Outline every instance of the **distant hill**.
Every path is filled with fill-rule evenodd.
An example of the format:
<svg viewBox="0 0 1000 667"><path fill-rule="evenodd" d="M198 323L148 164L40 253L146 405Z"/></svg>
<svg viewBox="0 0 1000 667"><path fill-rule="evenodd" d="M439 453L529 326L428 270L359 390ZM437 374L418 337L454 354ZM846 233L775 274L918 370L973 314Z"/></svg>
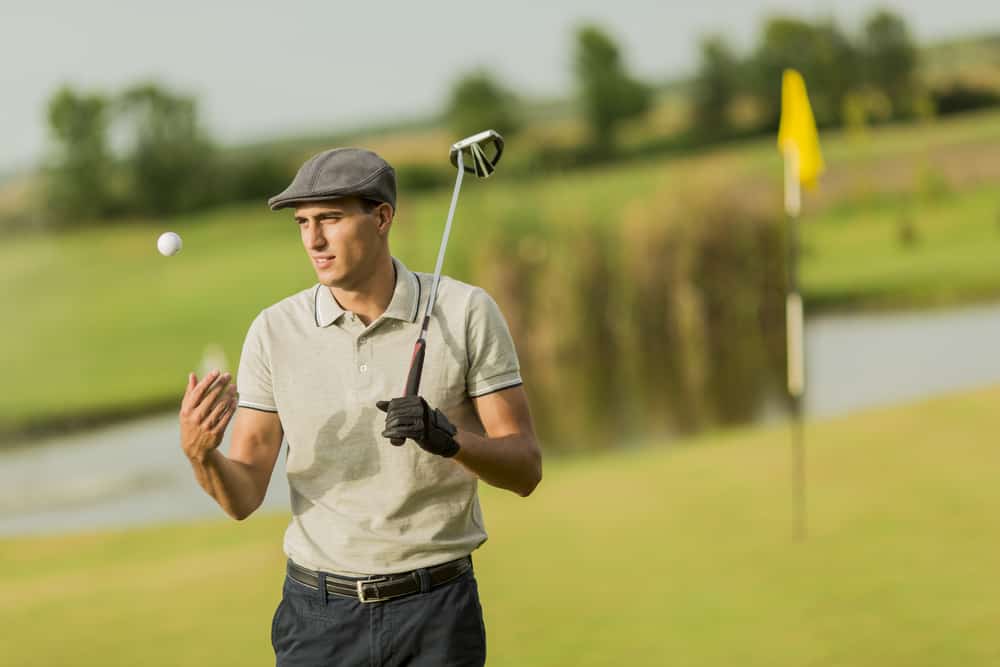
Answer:
<svg viewBox="0 0 1000 667"><path fill-rule="evenodd" d="M958 38L933 43L921 50L922 62L922 71L925 81L930 85L952 82L960 82L967 85L991 88L1000 90L1000 32L982 35Z"/></svg>
<svg viewBox="0 0 1000 667"><path fill-rule="evenodd" d="M383 122L378 124L338 130L331 129L329 133L313 133L279 136L227 147L227 152L238 153L242 151L269 151L299 153L313 153L326 147L362 143L372 147L389 142L396 144L401 137L407 136L415 140L422 136L447 134L443 117L434 115ZM567 121L577 117L577 109L575 101L571 96L547 98L522 98L520 111L528 125L542 125ZM689 80L685 78L651 83L658 99L685 95Z"/></svg>

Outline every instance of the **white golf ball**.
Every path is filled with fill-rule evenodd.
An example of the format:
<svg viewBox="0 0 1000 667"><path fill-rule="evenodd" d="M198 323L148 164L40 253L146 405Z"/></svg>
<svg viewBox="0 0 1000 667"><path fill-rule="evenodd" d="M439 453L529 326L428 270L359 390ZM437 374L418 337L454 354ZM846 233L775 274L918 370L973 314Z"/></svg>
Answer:
<svg viewBox="0 0 1000 667"><path fill-rule="evenodd" d="M182 248L183 243L181 237L177 234L173 232L166 232L161 234L157 241L157 247L160 253L165 256L171 256L177 254Z"/></svg>

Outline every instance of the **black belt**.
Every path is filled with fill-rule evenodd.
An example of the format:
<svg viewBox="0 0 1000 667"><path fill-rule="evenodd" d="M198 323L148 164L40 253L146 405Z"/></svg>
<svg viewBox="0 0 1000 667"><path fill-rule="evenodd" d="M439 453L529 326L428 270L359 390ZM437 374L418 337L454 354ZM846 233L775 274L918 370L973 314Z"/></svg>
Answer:
<svg viewBox="0 0 1000 667"><path fill-rule="evenodd" d="M334 595L355 599L363 603L378 602L413 594L421 591L421 583L418 570L403 573L387 575L373 575L367 578L356 579L339 577L331 574L325 576L327 592ZM469 556L428 568L431 588L441 585L458 577L473 566ZM320 573L301 566L288 559L286 571L290 578L315 590L319 590Z"/></svg>

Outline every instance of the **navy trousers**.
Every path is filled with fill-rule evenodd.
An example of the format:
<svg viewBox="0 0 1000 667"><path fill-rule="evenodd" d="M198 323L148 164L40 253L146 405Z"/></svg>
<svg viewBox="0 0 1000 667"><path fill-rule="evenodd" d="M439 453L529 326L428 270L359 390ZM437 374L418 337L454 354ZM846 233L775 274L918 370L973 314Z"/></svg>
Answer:
<svg viewBox="0 0 1000 667"><path fill-rule="evenodd" d="M273 617L271 637L278 667L421 667L480 667L485 664L486 650L485 628L474 571L470 569L457 578L430 590L426 570L420 572L423 584L421 592L387 601L368 603L324 593L285 576L282 598Z"/></svg>

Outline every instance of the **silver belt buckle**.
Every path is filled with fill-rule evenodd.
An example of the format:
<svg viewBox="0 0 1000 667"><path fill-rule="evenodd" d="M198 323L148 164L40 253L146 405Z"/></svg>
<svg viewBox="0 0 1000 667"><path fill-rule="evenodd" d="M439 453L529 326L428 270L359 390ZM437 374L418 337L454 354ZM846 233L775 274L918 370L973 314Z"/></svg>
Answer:
<svg viewBox="0 0 1000 667"><path fill-rule="evenodd" d="M359 601L365 603L384 601L390 598L384 598L379 596L378 593L377 583L388 581L389 577L378 577L380 578L357 580L356 585ZM364 584L374 584L375 596L371 597L365 595Z"/></svg>

